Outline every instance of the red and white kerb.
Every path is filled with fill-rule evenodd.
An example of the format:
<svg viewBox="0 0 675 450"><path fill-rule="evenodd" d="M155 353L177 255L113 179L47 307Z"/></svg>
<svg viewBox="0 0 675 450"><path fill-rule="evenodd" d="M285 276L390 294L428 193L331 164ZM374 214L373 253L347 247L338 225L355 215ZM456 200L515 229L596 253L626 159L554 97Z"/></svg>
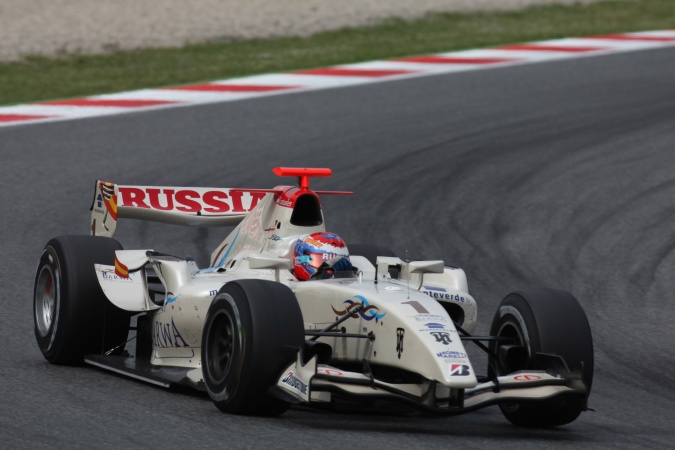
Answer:
<svg viewBox="0 0 675 450"><path fill-rule="evenodd" d="M141 90L73 99L0 107L0 127L21 124L66 120L126 113L145 110L233 101L256 97L379 82L399 79L540 62L558 59L565 59L641 50L675 45L675 30L652 31L561 39L472 50L367 62L283 73L261 75L180 86Z"/></svg>

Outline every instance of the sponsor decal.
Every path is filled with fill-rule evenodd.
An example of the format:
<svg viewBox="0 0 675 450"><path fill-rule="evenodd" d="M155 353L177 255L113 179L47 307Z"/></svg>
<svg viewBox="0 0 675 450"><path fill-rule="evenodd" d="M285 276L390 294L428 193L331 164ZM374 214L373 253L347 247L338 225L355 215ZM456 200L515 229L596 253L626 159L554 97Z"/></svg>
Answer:
<svg viewBox="0 0 675 450"><path fill-rule="evenodd" d="M273 240L274 241L278 241L282 240L282 238L276 234L272 234L269 239ZM265 231L267 231L266 229Z"/></svg>
<svg viewBox="0 0 675 450"><path fill-rule="evenodd" d="M343 376L343 372L340 371L335 369L330 369L319 367L316 372L323 374L333 376Z"/></svg>
<svg viewBox="0 0 675 450"><path fill-rule="evenodd" d="M299 378L290 370L282 380L282 382L293 389L297 390L299 392L304 395L307 395L307 384Z"/></svg>
<svg viewBox="0 0 675 450"><path fill-rule="evenodd" d="M102 196L101 194L98 194L96 198L96 206L94 209L95 212L99 214L104 214L107 212L102 209L103 205L103 201Z"/></svg>
<svg viewBox="0 0 675 450"><path fill-rule="evenodd" d="M541 377L542 376L525 374L526 375L517 375L512 378L516 381L535 381L540 380L543 378Z"/></svg>
<svg viewBox="0 0 675 450"><path fill-rule="evenodd" d="M417 313L424 314L428 314L429 312L422 304L416 301L409 301L407 302L402 302L402 304L409 305L414 308Z"/></svg>
<svg viewBox="0 0 675 450"><path fill-rule="evenodd" d="M463 364L451 364L450 367L450 376L466 376L470 375L470 369L469 365Z"/></svg>
<svg viewBox="0 0 675 450"><path fill-rule="evenodd" d="M398 286L386 286L384 289L387 291L401 291L404 289Z"/></svg>
<svg viewBox="0 0 675 450"><path fill-rule="evenodd" d="M445 358L442 360L446 363L467 363L469 362L468 358Z"/></svg>
<svg viewBox="0 0 675 450"><path fill-rule="evenodd" d="M336 257L343 257L347 259L349 259L348 257L335 253L326 252L322 253L322 260L330 260Z"/></svg>
<svg viewBox="0 0 675 450"><path fill-rule="evenodd" d="M120 262L116 254L115 256L115 275L116 275L121 278L129 278L129 270L127 266Z"/></svg>
<svg viewBox="0 0 675 450"><path fill-rule="evenodd" d="M449 332L445 331L441 332L439 331L435 331L437 332L430 332L430 335L434 337L436 341L444 345L449 345L452 341Z"/></svg>
<svg viewBox="0 0 675 450"><path fill-rule="evenodd" d="M461 352L457 351L449 351L445 351L437 352L436 355L440 358L448 358L452 359L455 358L464 359L468 357L466 353Z"/></svg>
<svg viewBox="0 0 675 450"><path fill-rule="evenodd" d="M418 315L414 317L417 322L424 322L428 321L443 322L448 323L450 318L439 315L427 314L421 314L423 315Z"/></svg>
<svg viewBox="0 0 675 450"><path fill-rule="evenodd" d="M212 297L218 294L216 293L219 291L215 290L210 290L209 292L209 296L213 296Z"/></svg>
<svg viewBox="0 0 675 450"><path fill-rule="evenodd" d="M405 330L402 328L397 328L397 341L396 350L398 355L398 359L400 359L403 351L404 338L405 334Z"/></svg>
<svg viewBox="0 0 675 450"><path fill-rule="evenodd" d="M180 295L181 294L178 294L174 296L174 294L170 292L168 292L166 296L166 302L168 303L172 303L177 300Z"/></svg>
<svg viewBox="0 0 675 450"><path fill-rule="evenodd" d="M190 188L163 188L149 187L117 186L121 200L120 206L152 209L164 211L174 211L199 214L206 213L211 214L234 213L243 213L251 211L267 193L261 192L250 192L243 190ZM250 202L250 206L244 206L244 194Z"/></svg>
<svg viewBox="0 0 675 450"><path fill-rule="evenodd" d="M129 282L133 281L130 277L130 276L125 277L121 277L116 274L115 272L107 270L102 270L101 272L103 280L108 281L112 281Z"/></svg>
<svg viewBox="0 0 675 450"><path fill-rule="evenodd" d="M457 294L453 294L447 293L446 289L442 288L435 287L429 286L424 286L422 292L427 295L435 299L448 300L452 300L463 303L467 300L464 297Z"/></svg>
<svg viewBox="0 0 675 450"><path fill-rule="evenodd" d="M312 238L311 236L303 239L303 242L307 243L314 246L318 248L322 248L324 245L324 243Z"/></svg>
<svg viewBox="0 0 675 450"><path fill-rule="evenodd" d="M277 198L275 202L279 205L281 206L288 207L292 207L293 203L291 201L282 199L281 198Z"/></svg>
<svg viewBox="0 0 675 450"><path fill-rule="evenodd" d="M360 295L353 296L361 302L358 303L352 300L346 300L342 303L346 306L344 310L336 310L332 305L331 307L333 311L337 316L341 317L350 313L353 318L357 318L359 316L363 319L369 321L375 319L382 319L386 314L386 312L378 313L379 308L373 305L370 305L365 297ZM359 305L365 306L357 313L359 314L350 312Z"/></svg>
<svg viewBox="0 0 675 450"><path fill-rule="evenodd" d="M420 329L419 328L419 332L427 332L442 331L450 333L455 333L458 331L451 329L447 329L445 324L432 322L424 324L424 328Z"/></svg>
<svg viewBox="0 0 675 450"><path fill-rule="evenodd" d="M165 348L176 347L188 347L188 345L178 330L172 317L171 323L165 323L157 321L153 329L153 344L157 347Z"/></svg>
<svg viewBox="0 0 675 450"><path fill-rule="evenodd" d="M241 224L241 226L246 233L248 233L251 238L257 240L262 239L264 235L261 224L260 217L263 210L257 209L249 214L246 218Z"/></svg>

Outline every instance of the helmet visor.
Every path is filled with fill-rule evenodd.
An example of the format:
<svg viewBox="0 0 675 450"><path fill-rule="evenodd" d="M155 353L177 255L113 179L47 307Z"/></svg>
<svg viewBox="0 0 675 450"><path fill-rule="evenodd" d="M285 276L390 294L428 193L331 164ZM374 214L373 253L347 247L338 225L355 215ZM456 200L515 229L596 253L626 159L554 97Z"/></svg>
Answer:
<svg viewBox="0 0 675 450"><path fill-rule="evenodd" d="M329 256L325 253L316 253L305 250L302 255L296 257L296 264L304 264L315 268L319 268L326 260L326 256Z"/></svg>

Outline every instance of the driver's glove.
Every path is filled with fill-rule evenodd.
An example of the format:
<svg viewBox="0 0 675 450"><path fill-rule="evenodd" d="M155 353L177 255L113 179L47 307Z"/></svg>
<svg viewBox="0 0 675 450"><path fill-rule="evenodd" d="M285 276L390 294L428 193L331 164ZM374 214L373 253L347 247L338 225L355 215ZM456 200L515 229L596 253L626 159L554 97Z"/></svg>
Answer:
<svg viewBox="0 0 675 450"><path fill-rule="evenodd" d="M351 263L347 258L344 257L340 259L335 263L334 263L333 267L335 271L350 271L354 268L353 267Z"/></svg>

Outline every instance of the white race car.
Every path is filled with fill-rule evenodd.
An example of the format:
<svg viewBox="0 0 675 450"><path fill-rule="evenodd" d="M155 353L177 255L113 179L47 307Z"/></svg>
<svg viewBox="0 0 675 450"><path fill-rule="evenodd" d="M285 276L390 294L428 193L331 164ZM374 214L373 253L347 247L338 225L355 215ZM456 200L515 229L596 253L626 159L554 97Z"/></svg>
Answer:
<svg viewBox="0 0 675 450"><path fill-rule="evenodd" d="M91 236L61 236L50 240L42 253L35 278L34 305L35 336L45 359L54 364L86 363L161 386L184 385L207 391L214 404L225 413L278 416L292 404L331 405L345 400L379 406L396 403L439 414L459 414L497 403L508 421L521 426L547 427L570 423L586 409L593 376L593 345L588 321L578 301L568 292L550 289L524 289L507 295L495 313L489 336L475 336L477 304L468 291L464 270L436 261L404 260L385 248L369 245L347 245L340 237L325 230L319 196L351 193L310 190L309 178L331 176L330 169L275 168L275 175L298 178L297 185L263 189L237 189L125 186L98 181L92 207ZM209 267L200 269L194 261L150 250L124 250L113 237L119 217L198 226L237 226L212 254ZM470 341L488 353L487 373L479 377L462 344Z"/></svg>

